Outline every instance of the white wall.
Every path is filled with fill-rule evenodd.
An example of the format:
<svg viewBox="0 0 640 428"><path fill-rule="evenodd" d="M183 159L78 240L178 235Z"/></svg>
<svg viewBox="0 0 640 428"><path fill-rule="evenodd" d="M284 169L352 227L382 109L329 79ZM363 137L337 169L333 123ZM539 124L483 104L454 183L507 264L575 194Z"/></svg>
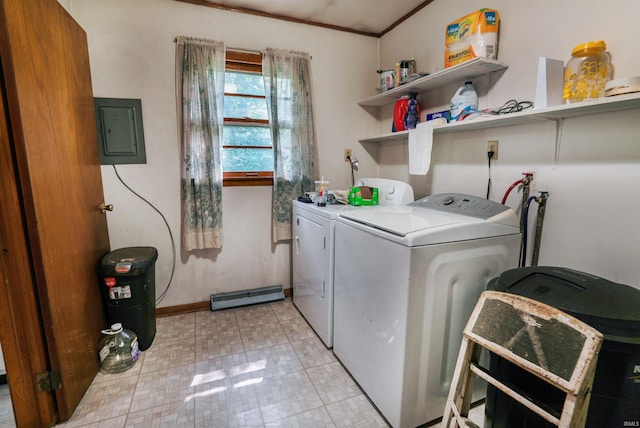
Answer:
<svg viewBox="0 0 640 428"><path fill-rule="evenodd" d="M0 348L0 375L5 374L6 374L6 368L4 360L1 345Z"/></svg>
<svg viewBox="0 0 640 428"><path fill-rule="evenodd" d="M58 3L62 5L64 9L68 11L66 12L70 12L71 7L70 6L70 0L58 0Z"/></svg>
<svg viewBox="0 0 640 428"><path fill-rule="evenodd" d="M174 88L174 38L183 35L224 41L227 47L251 50L261 50L268 47L306 51L312 55L312 72L320 174L331 181L333 188L346 188L350 181L350 170L342 159L344 148L350 148L361 161L361 175L377 176L377 164L357 141L367 127L378 126L375 117L357 107L357 100L367 97L377 84L378 40L368 37L167 0L62 0L67 8L87 33L94 93L96 97L141 98L147 157L147 165L118 165L118 172L127 183L164 213L172 229L178 250L177 266L172 286L161 307L209 300L210 294L278 284L290 288L290 246L288 241L272 246L270 232L271 187L226 187L223 192L224 246L221 251L180 253L180 181ZM127 191L117 180L111 166L102 166L105 200L115 206L115 211L107 215L112 249L147 244L159 249L159 257L156 267L158 294L165 288L171 271L171 244L163 221L151 208Z"/></svg>
<svg viewBox="0 0 640 428"><path fill-rule="evenodd" d="M567 266L640 288L640 256L637 249L640 238L640 198L640 140L639 109L598 116L588 116L565 120L556 163L555 158L555 123L549 122L438 136L434 142L431 171L425 176L408 176L406 142L386 144L379 148L377 157L381 176L409 180L418 197L441 192L460 192L485 196L487 183L486 145L488 140L499 139L499 159L493 163L491 198L500 202L506 189L526 171L535 172L533 195L542 190L550 192L544 226L539 264ZM640 60L637 43L640 38L640 28L633 22L640 14L640 3L636 0L614 0L605 4L595 0L528 0L522 1L494 0L490 3L477 0L436 0L426 8L381 39L381 67L390 69L399 59L415 57L419 71L434 72L442 67L444 54L444 35L447 24L482 7L491 7L500 11L501 23L498 59L510 67L501 75L473 80L480 95L479 108L498 107L509 99L534 100L538 56L545 56L566 61L575 45L594 40L605 40L612 59L616 78L640 75ZM424 113L447 109L448 102L459 83L420 96ZM380 111L379 133L389 132L392 118L389 107ZM519 195L511 194L508 203L519 209ZM533 203L530 216L535 220L537 205Z"/></svg>
<svg viewBox="0 0 640 428"><path fill-rule="evenodd" d="M497 107L512 97L521 100L534 98L537 59L540 55L567 60L574 45L590 40L605 39L618 77L640 75L640 61L636 46L640 31L633 21L640 13L640 1L616 0L608 3L606 12L598 0L581 0L529 0L523 1L495 0L490 5L477 0L437 0L378 41L373 38L165 0L59 0L87 32L95 97L140 98L142 102L148 164L117 167L123 179L165 213L180 248L179 172L174 89L174 37L182 35L224 40L228 47L259 50L269 47L303 50L311 54L319 150L320 174L331 180L333 188L347 188L351 172L342 160L343 148L351 148L361 162L358 176L377 176L407 180L413 185L418 197L439 192L456 191L482 195L486 192L486 140L500 139L499 160L492 165L492 198L499 201L507 187L525 171L535 171L534 189L551 192L544 229L540 263L567 266L640 287L640 258L635 248L640 240L640 229L635 222L640 213L640 204L634 197L640 190L638 110L566 120L557 164L553 163L555 130L552 122L441 136L435 142L431 172L426 176L408 176L406 142L362 146L356 139L390 131L392 109L368 110L357 107L357 101L375 93L377 68L391 68L398 59L415 57L420 71L434 72L443 66L445 24L486 5L498 9L501 16L499 60L510 66L500 77L478 79L474 82L481 95L480 107ZM212 293L278 284L290 287L290 247L288 241L272 247L270 236L270 187L223 189L225 245L221 252L178 253L177 267L170 293L160 306L170 306L207 300ZM111 167L102 167L105 199L117 209L108 215L111 248L139 245L154 245L161 253L156 267L158 294L168 282L171 264L171 245L162 218L119 184ZM446 109L457 84L420 96L424 112ZM512 194L509 203L519 208L518 196Z"/></svg>

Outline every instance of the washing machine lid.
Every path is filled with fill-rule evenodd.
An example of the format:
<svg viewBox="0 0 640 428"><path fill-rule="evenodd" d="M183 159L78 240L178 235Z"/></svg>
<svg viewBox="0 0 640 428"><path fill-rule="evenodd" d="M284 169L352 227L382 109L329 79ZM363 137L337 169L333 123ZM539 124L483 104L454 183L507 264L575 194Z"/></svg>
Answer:
<svg viewBox="0 0 640 428"><path fill-rule="evenodd" d="M507 235L519 234L519 222L513 210L501 204L468 195L454 194L444 194L427 197L406 206L381 206L366 210L342 212L338 216L338 221L361 229L407 246L418 246L477 239Z"/></svg>

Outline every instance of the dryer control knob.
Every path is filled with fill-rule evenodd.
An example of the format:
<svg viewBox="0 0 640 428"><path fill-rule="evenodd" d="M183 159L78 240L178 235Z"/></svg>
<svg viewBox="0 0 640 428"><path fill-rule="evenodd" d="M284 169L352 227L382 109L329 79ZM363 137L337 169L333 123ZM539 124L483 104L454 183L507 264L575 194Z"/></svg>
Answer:
<svg viewBox="0 0 640 428"><path fill-rule="evenodd" d="M443 201L443 205L449 205L453 203L455 199L453 198L455 197L448 196L450 197L446 197Z"/></svg>

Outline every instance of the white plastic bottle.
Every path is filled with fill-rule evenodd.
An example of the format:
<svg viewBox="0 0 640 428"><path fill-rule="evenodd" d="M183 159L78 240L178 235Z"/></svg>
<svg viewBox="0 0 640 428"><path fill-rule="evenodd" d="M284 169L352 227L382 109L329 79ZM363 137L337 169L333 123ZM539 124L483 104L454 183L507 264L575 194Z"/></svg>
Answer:
<svg viewBox="0 0 640 428"><path fill-rule="evenodd" d="M450 110L450 121L455 121L465 112L473 112L477 111L478 105L478 95L471 81L467 81L464 85L459 88L451 99Z"/></svg>
<svg viewBox="0 0 640 428"><path fill-rule="evenodd" d="M103 330L102 333L106 335L101 341L99 347L99 353L101 364L100 371L107 374L119 373L127 370L133 366L140 354L137 337L135 333L122 327L121 323L114 323L109 330Z"/></svg>

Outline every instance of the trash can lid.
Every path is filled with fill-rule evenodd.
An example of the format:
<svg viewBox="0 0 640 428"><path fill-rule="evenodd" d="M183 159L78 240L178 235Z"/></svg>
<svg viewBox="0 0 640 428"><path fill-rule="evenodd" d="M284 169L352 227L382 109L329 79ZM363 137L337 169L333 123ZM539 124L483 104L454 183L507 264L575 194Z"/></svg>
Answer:
<svg viewBox="0 0 640 428"><path fill-rule="evenodd" d="M640 291L630 286L617 283L589 274L561 267L537 266L507 270L489 282L488 289L525 296L557 308L572 315L603 333L606 339L630 343L640 343L639 333L640 329Z"/></svg>
<svg viewBox="0 0 640 428"><path fill-rule="evenodd" d="M152 247L127 247L112 251L103 257L101 261L100 268L101 274L106 275L121 276L138 275L143 274L151 267L157 259L158 254L156 248Z"/></svg>

